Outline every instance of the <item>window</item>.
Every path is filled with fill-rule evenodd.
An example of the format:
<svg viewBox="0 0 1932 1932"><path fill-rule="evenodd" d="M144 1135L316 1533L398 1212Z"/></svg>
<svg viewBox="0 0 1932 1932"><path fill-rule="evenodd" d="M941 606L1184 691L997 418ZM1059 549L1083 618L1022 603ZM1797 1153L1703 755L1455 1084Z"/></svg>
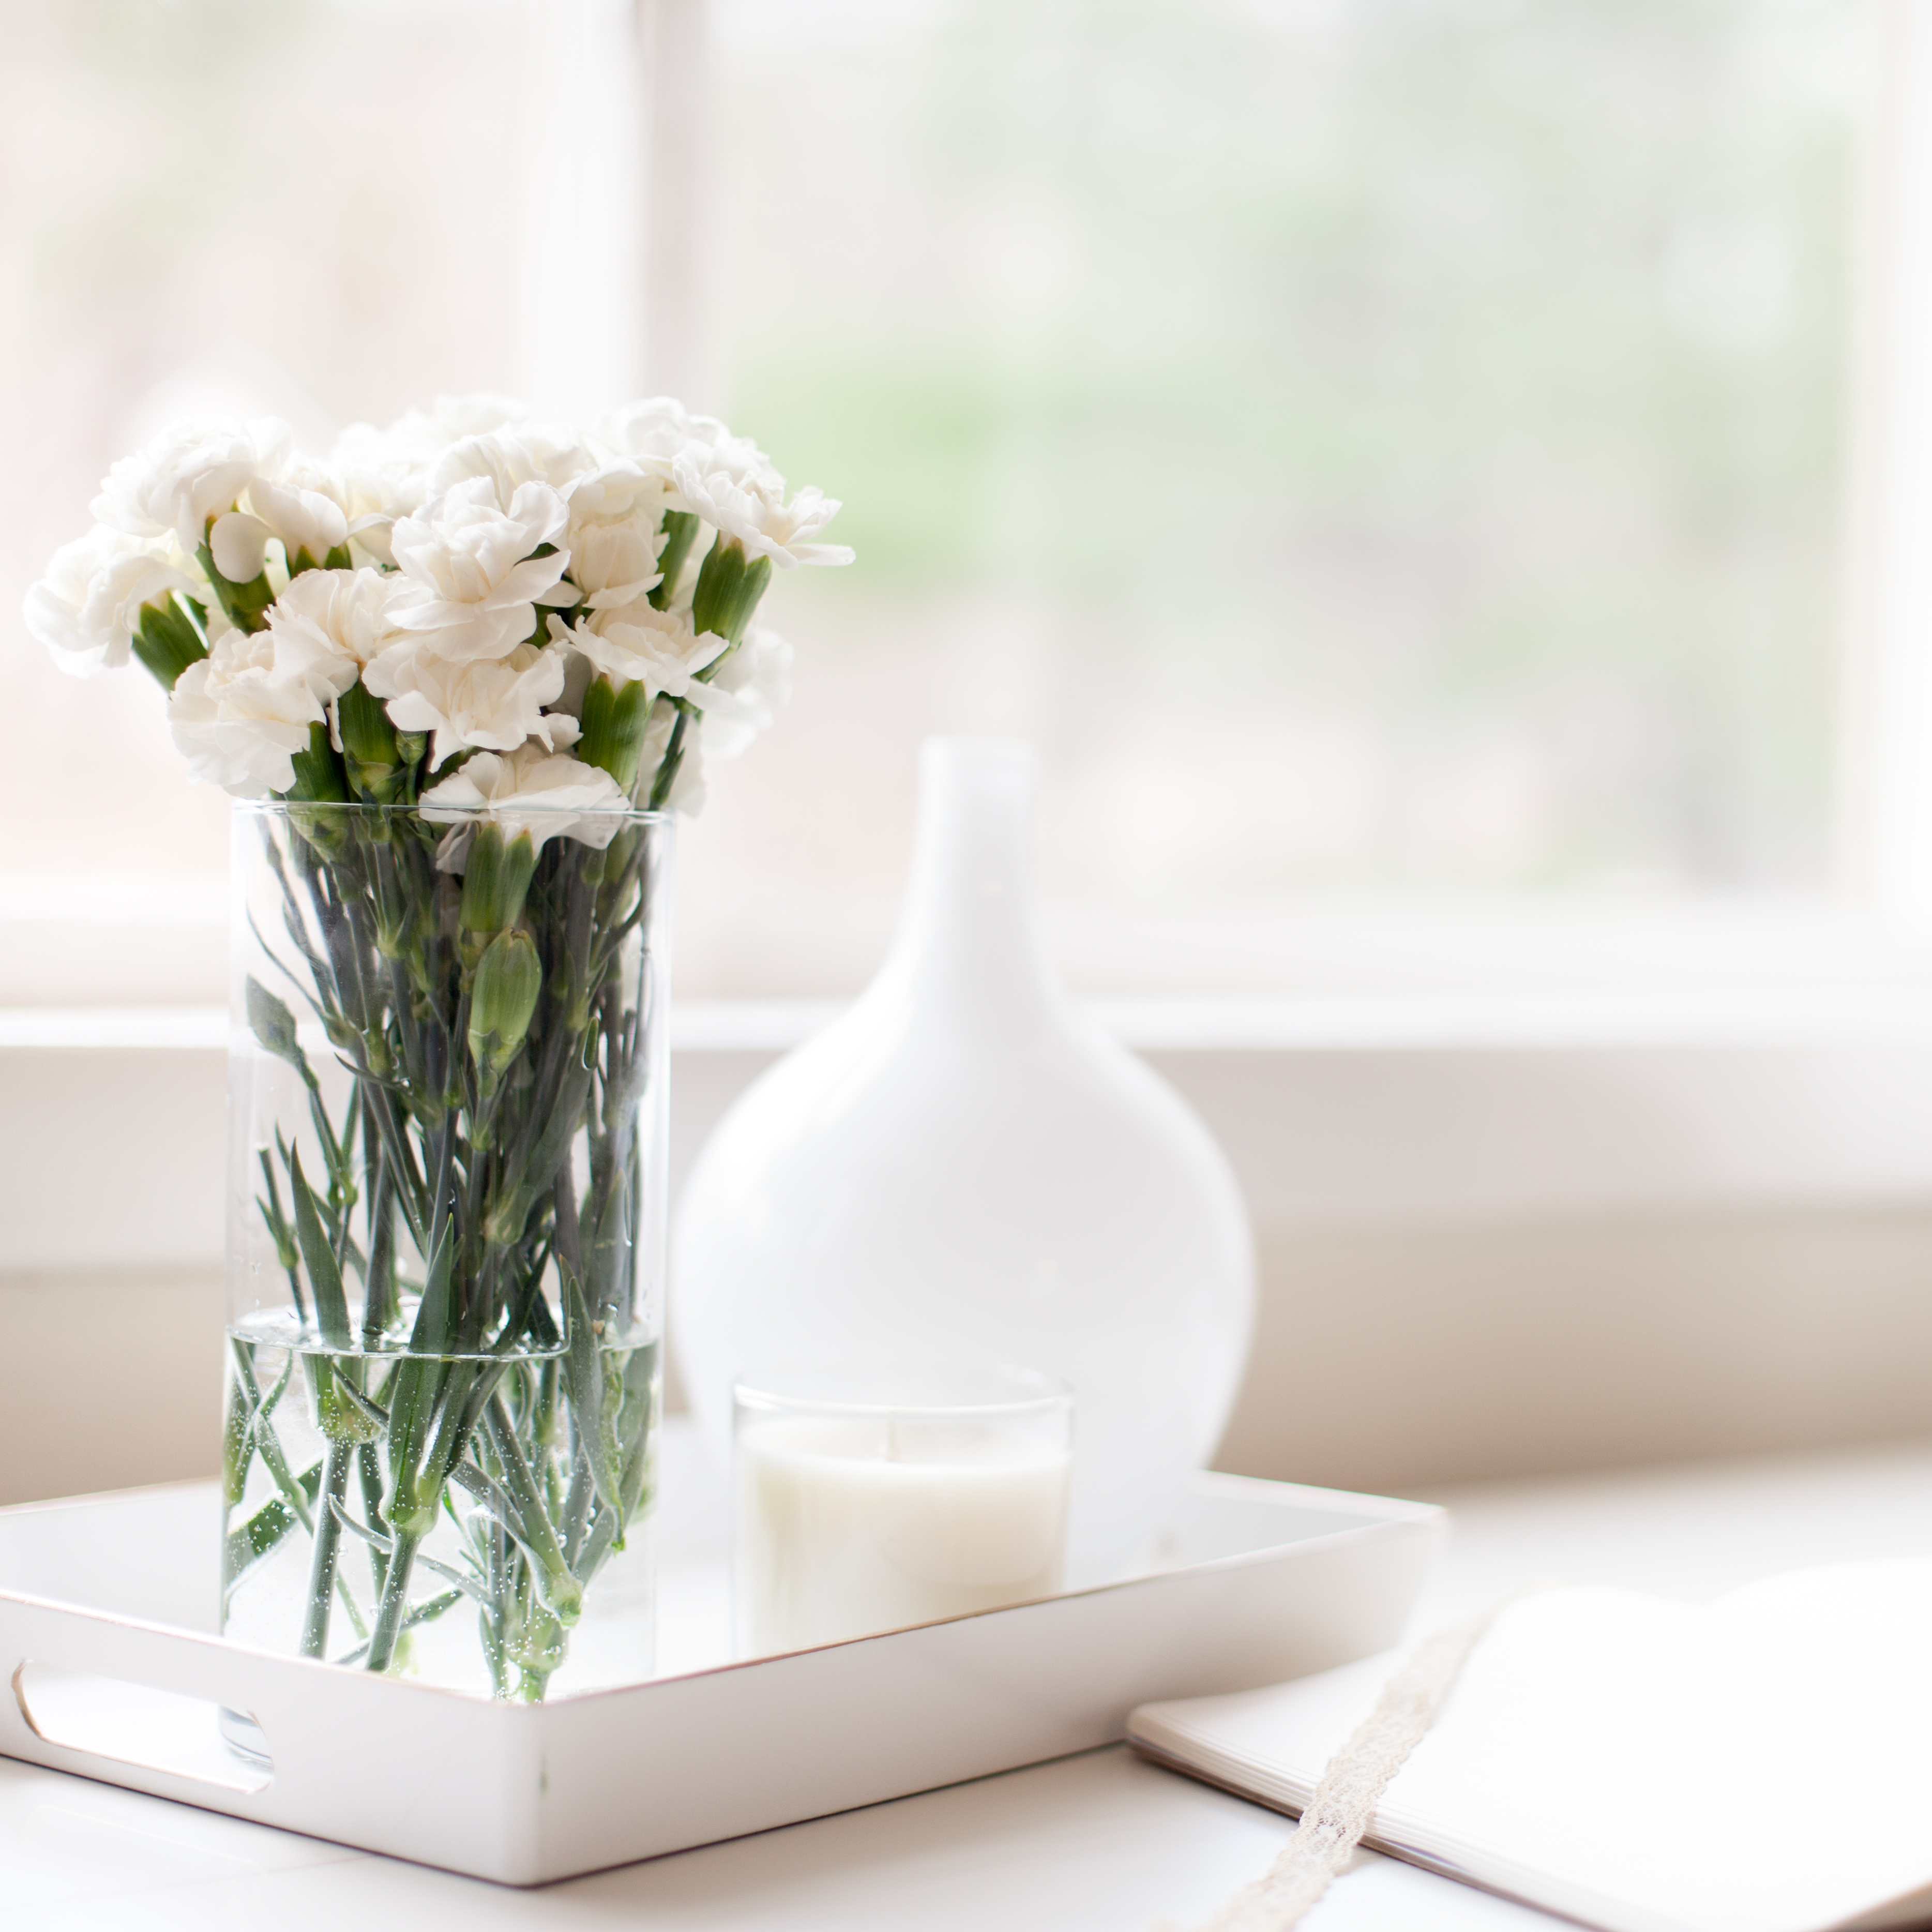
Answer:
<svg viewBox="0 0 1932 1932"><path fill-rule="evenodd" d="M713 0L714 69L734 106L710 203L719 383L732 410L851 506L841 523L862 564L784 609L807 654L791 725L718 796L698 893L799 934L854 914L893 884L915 737L950 724L1026 733L1048 754L1046 865L1090 985L1168 992L1234 973L1224 946L1190 965L1180 926L1259 938L1284 904L1522 902L1642 908L1823 893L1835 884L1858 201L1873 108L1875 10L1857 0L1207 0L1185 12L1093 0L854 5ZM724 946L707 970L758 988L785 949ZM849 978L830 929L809 970ZM776 811L780 795L821 800L814 814Z"/></svg>
<svg viewBox="0 0 1932 1932"><path fill-rule="evenodd" d="M843 496L857 568L783 582L768 609L801 652L793 715L718 782L686 848L680 982L695 995L842 993L874 962L899 886L917 740L937 728L1023 733L1046 753L1042 862L1075 983L1098 994L1277 990L1326 972L1314 932L1336 908L1380 906L1374 950L1408 950L1473 906L1558 910L1582 922L1823 899L1838 888L1863 754L1846 758L1866 470L1856 376L1868 374L1880 21L1876 0L1210 0L1184 10L1111 0L391 0L248 7L227 0L57 0L20 20L0 88L15 154L0 231L9 366L35 373L0 401L6 608L84 515L105 465L164 417L195 407L274 410L314 437L441 388L515 387L558 405L663 380L758 436L788 471ZM62 920L129 875L208 880L224 864L224 802L185 782L140 676L70 686L21 639L0 691L43 751L0 769L11 853L37 935L0 998L58 1000ZM220 997L188 963L153 998Z"/></svg>

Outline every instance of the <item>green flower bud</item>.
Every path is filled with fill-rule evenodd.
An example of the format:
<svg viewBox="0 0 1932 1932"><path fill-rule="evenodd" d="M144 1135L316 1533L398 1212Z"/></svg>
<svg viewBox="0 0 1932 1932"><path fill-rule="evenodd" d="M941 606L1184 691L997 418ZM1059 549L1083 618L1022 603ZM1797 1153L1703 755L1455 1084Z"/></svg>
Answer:
<svg viewBox="0 0 1932 1932"><path fill-rule="evenodd" d="M197 547L196 556L225 613L238 627L249 632L258 632L267 627L267 609L275 599L265 571L247 583L236 583L224 576L216 566L210 544L206 540Z"/></svg>
<svg viewBox="0 0 1932 1932"><path fill-rule="evenodd" d="M348 782L358 797L380 804L394 803L409 773L402 759L396 731L383 704L358 680L338 700L338 721Z"/></svg>
<svg viewBox="0 0 1932 1932"><path fill-rule="evenodd" d="M770 580L772 567L769 556L748 561L740 543L720 533L704 561L694 594L691 617L694 632L724 636L734 648L742 641L746 626Z"/></svg>
<svg viewBox="0 0 1932 1932"><path fill-rule="evenodd" d="M616 688L607 676L598 676L587 686L583 702L582 734L573 752L582 762L604 769L628 795L636 783L651 706L649 689L641 681L632 681Z"/></svg>
<svg viewBox="0 0 1932 1932"><path fill-rule="evenodd" d="M489 1081L500 1076L520 1051L541 994L543 980L542 963L535 944L526 932L513 929L498 934L482 954L472 988L469 1034L469 1046L478 1067Z"/></svg>
<svg viewBox="0 0 1932 1932"><path fill-rule="evenodd" d="M292 802L346 802L348 794L342 765L334 751L327 723L318 722L310 724L308 748L292 755L293 782L285 796Z"/></svg>
<svg viewBox="0 0 1932 1932"><path fill-rule="evenodd" d="M465 934L492 937L512 926L520 917L536 864L536 850L528 832L521 832L506 840L500 825L487 821L477 826L466 857L459 921Z"/></svg>
<svg viewBox="0 0 1932 1932"><path fill-rule="evenodd" d="M142 606L138 626L130 640L132 653L170 694L183 670L208 655L201 635L179 604L171 596L160 603Z"/></svg>

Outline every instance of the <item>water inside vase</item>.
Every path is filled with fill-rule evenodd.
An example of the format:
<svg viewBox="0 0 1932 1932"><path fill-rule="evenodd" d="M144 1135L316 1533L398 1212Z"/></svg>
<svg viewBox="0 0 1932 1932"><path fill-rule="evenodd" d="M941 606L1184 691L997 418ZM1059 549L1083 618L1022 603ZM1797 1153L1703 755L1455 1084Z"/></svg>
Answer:
<svg viewBox="0 0 1932 1932"><path fill-rule="evenodd" d="M606 1339L590 1365L567 1362L562 1348L458 1356L414 1357L402 1348L331 1351L290 1315L265 1314L234 1325L228 1332L221 1630L232 1641L399 1676L478 1696L530 1701L643 1680L652 1666L651 1510L658 1394L656 1345L634 1336ZM258 1742L224 1725L232 1748L260 1754ZM422 1418L413 1435L394 1421L401 1405Z"/></svg>

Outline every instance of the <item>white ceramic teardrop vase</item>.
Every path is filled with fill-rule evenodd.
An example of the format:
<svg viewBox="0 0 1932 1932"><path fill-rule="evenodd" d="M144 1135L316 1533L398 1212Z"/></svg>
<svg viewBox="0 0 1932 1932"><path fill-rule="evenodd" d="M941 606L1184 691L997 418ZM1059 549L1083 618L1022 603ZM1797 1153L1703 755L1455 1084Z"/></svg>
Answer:
<svg viewBox="0 0 1932 1932"><path fill-rule="evenodd" d="M894 947L880 976L850 1010L765 1073L722 1120L689 1178L676 1220L672 1336L688 1392L716 1454L728 1454L732 1379L755 1366L862 1359L997 1360L1058 1375L1074 1388L1076 1449L1067 1579L1077 1585L1126 1573L1147 1557L1180 1479L1213 1454L1237 1389L1252 1320L1252 1248L1244 1204L1226 1160L1194 1114L1159 1077L1070 1008L1046 972L1034 920L1029 844L1034 756L1023 743L940 739L923 748L922 802L912 881Z"/></svg>

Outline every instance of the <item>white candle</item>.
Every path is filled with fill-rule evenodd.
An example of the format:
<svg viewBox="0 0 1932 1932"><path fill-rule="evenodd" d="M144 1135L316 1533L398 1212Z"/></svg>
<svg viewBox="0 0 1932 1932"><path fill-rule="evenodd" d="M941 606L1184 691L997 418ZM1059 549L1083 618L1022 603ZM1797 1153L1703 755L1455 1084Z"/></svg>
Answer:
<svg viewBox="0 0 1932 1932"><path fill-rule="evenodd" d="M736 1436L734 1602L740 1656L770 1654L1033 1600L1059 1588L1065 1540L1070 1456L1066 1448L1035 1432L988 1419L899 1424L877 1418L783 1415L746 1422Z"/></svg>

